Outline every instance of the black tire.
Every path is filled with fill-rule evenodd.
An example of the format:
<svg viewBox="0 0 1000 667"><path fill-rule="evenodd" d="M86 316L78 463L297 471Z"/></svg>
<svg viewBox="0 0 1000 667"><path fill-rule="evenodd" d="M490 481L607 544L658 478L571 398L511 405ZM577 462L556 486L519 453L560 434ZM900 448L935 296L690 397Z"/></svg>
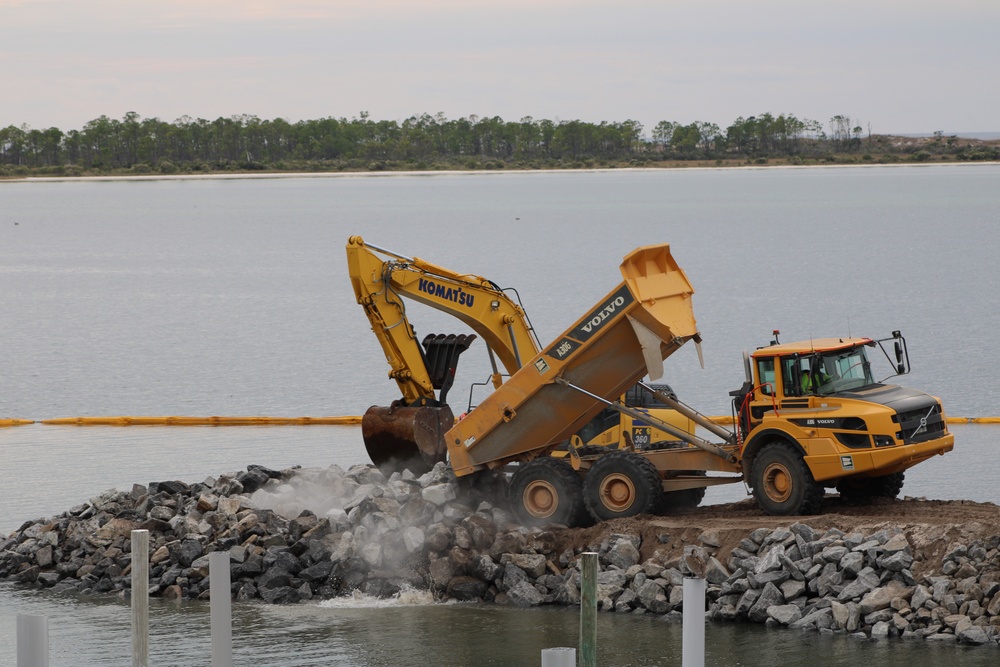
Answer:
<svg viewBox="0 0 1000 667"><path fill-rule="evenodd" d="M596 445L588 445L577 449L577 454L582 457L599 455L611 451L615 451L617 448L617 444L607 445L608 446Z"/></svg>
<svg viewBox="0 0 1000 667"><path fill-rule="evenodd" d="M905 475L904 471L877 477L842 480L837 486L837 490L844 501L853 504L864 504L878 498L895 499L903 488Z"/></svg>
<svg viewBox="0 0 1000 667"><path fill-rule="evenodd" d="M586 514L583 499L583 481L566 460L541 457L521 466L513 475L510 486L510 500L512 512L523 526L537 526L553 523L574 527L583 524Z"/></svg>
<svg viewBox="0 0 1000 667"><path fill-rule="evenodd" d="M474 507L482 501L486 501L497 506L505 506L509 496L509 485L506 475L500 470L482 470L457 478L457 482L462 501Z"/></svg>
<svg viewBox="0 0 1000 667"><path fill-rule="evenodd" d="M764 445L753 458L751 480L754 496L761 508L770 515L806 515L818 513L821 508L824 491L823 487L815 482L811 473L800 453L784 442L775 441Z"/></svg>
<svg viewBox="0 0 1000 667"><path fill-rule="evenodd" d="M698 507L704 498L706 492L706 488L702 487L700 488L669 492L664 493L660 513L667 513L671 510L678 509L690 509Z"/></svg>
<svg viewBox="0 0 1000 667"><path fill-rule="evenodd" d="M584 499L590 515L597 521L647 514L656 512L663 496L661 479L654 465L647 459L635 453L626 451L614 451L598 459L589 470L584 482Z"/></svg>

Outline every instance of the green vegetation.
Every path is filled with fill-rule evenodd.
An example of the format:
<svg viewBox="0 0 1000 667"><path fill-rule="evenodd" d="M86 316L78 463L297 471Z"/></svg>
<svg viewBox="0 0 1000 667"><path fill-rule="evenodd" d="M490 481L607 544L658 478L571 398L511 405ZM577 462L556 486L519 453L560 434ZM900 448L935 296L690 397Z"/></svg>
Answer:
<svg viewBox="0 0 1000 667"><path fill-rule="evenodd" d="M208 120L183 117L171 123L129 112L120 121L103 116L87 123L82 130L32 129L26 125L0 128L0 176L204 173L242 171L300 172L476 169L541 169L564 168L709 166L853 163L928 162L946 160L999 160L1000 150L995 142L976 142L935 134L933 138L915 139L866 134L859 124L844 116L831 117L827 130L817 121L767 113L735 120L724 130L713 123L660 121L646 138L638 121L590 123L578 120L556 121L527 117L517 121L472 116L451 121L442 114L413 116L403 121L372 120L366 112L353 119L324 118L290 123L282 119L266 120L246 115Z"/></svg>

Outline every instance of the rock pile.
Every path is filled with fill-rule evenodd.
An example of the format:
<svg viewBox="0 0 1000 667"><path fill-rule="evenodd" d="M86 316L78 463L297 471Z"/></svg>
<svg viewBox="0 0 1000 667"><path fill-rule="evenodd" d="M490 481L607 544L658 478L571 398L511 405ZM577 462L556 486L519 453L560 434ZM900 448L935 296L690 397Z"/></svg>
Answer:
<svg viewBox="0 0 1000 667"><path fill-rule="evenodd" d="M229 551L233 597L283 603L361 593L388 598L409 587L432 591L437 597L529 607L547 604L576 605L580 599L579 553L590 550L599 553L598 598L601 611L680 615L684 577L698 575L708 582L708 613L711 618L880 637L920 637L980 644L1000 641L1000 537L950 546L939 571L914 577L913 563L922 556L900 528L887 528L868 535L831 529L821 533L805 524L753 530L734 548L723 548L717 534L709 531L686 539L636 528L641 522L614 524L611 530L526 529L513 523L507 511L459 481L442 465L419 478L407 472L386 477L372 466L274 471L259 466L192 485L174 481L135 486L131 491L109 491L55 518L28 522L0 541L0 578L53 589L126 595L130 584L130 532L136 528L150 531L150 594L171 598L207 598L209 552Z"/></svg>
<svg viewBox="0 0 1000 667"><path fill-rule="evenodd" d="M795 524L787 528L754 530L730 555L729 566L733 573L720 583L710 611L712 618L731 620L740 619L799 628L858 633L873 637L918 637L980 644L1000 641L1000 536L966 545L956 545L945 555L940 573L915 579L911 570L915 553L904 531L895 527L867 535L831 529L821 535L805 524Z"/></svg>
<svg viewBox="0 0 1000 667"><path fill-rule="evenodd" d="M273 470L251 465L246 471L190 485L175 480L135 486L130 492L111 490L52 519L27 522L0 543L0 578L65 590L100 593L126 591L131 584L131 530L144 529L150 532L150 595L171 598L208 598L208 553L229 550L234 596L239 599L261 598L268 602L281 603L347 594L357 590L377 596L392 595L406 585L424 587L428 578L427 553L432 548L444 549L457 523L490 525L489 540L495 535L493 510L487 504L476 518L459 500L460 487L444 465L418 479L407 472L386 478L372 466L355 466L346 472L336 466L323 470ZM301 508L304 503L320 508L321 514Z"/></svg>

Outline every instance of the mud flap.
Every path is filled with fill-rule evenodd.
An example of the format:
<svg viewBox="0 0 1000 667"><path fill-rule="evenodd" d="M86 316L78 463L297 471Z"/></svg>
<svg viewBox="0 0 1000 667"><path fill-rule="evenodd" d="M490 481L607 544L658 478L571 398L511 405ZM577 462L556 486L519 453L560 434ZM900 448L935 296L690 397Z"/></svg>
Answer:
<svg viewBox="0 0 1000 667"><path fill-rule="evenodd" d="M650 381L655 381L663 377L663 358L660 348L662 342L661 338L630 315L626 315L636 335L641 348L647 371Z"/></svg>
<svg viewBox="0 0 1000 667"><path fill-rule="evenodd" d="M444 435L454 424L454 416L449 406L429 407L406 407L395 403L389 407L373 406L367 410L362 419L362 434L366 449L372 462L386 474L407 469L417 475L427 472L437 463L446 461L447 451L444 441Z"/></svg>

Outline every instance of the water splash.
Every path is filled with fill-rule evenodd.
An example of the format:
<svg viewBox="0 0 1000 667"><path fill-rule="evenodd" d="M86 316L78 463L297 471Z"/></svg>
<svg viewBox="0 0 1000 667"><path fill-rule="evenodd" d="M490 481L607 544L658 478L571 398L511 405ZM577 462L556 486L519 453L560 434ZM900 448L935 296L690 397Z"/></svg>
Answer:
<svg viewBox="0 0 1000 667"><path fill-rule="evenodd" d="M439 606L457 604L453 600L441 602L436 600L429 591L420 590L407 586L390 598L379 598L363 594L359 591L355 591L349 596L344 596L321 601L318 606L322 608L340 609L351 608L384 608L406 606L424 606L435 605Z"/></svg>

